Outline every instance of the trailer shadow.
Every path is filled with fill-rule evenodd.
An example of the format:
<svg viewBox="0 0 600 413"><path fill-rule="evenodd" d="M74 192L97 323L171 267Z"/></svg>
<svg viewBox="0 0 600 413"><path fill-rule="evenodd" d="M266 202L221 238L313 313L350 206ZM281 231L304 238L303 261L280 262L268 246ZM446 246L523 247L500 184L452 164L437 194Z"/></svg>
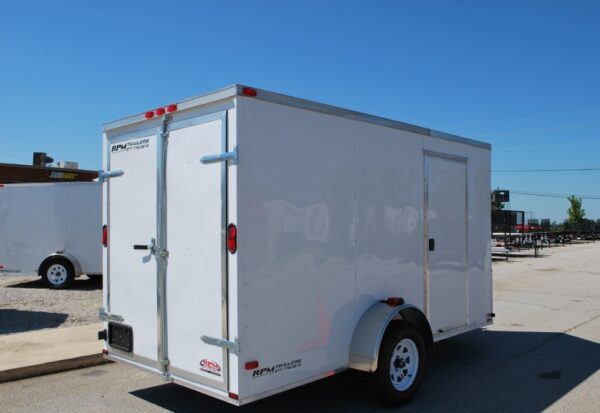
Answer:
<svg viewBox="0 0 600 413"><path fill-rule="evenodd" d="M600 344L562 333L543 332L493 331L476 331L439 343L423 385L412 402L400 409L403 413L420 411L441 412L453 411L470 412L539 412L550 406L600 369ZM370 395L368 378L363 373L347 372L331 378L312 383L242 407L243 412L280 411L304 412L309 411L387 411L395 410L381 405ZM238 408L175 384L166 384L130 392L135 396L173 412L209 411L213 410L239 412Z"/></svg>
<svg viewBox="0 0 600 413"><path fill-rule="evenodd" d="M57 327L64 323L68 317L68 314L51 312L35 311L8 309L0 309L0 335L17 333Z"/></svg>
<svg viewBox="0 0 600 413"><path fill-rule="evenodd" d="M66 290L85 291L102 290L102 281L101 277L94 277L88 278L87 276L83 276L75 279L72 283ZM33 280L29 279L26 281L16 283L4 286L6 288L14 288L37 289L49 289L47 285L44 282L41 277L39 277Z"/></svg>

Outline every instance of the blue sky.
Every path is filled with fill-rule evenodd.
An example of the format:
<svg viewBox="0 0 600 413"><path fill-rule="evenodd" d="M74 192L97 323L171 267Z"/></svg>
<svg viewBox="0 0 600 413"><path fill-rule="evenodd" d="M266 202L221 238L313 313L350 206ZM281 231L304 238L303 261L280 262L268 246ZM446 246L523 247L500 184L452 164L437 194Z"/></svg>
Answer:
<svg viewBox="0 0 600 413"><path fill-rule="evenodd" d="M242 83L374 114L490 142L494 148L492 169L543 169L600 167L600 3L592 1L404 1L386 2L264 1L190 2L169 1L4 1L0 13L0 162L30 163L32 151L44 151L58 160L78 160L82 168L99 169L101 160L101 123L234 83ZM519 191L600 195L599 171L580 172L494 173L492 186ZM510 208L534 212L536 218L564 219L568 204L566 199L513 195ZM584 199L583 204L589 218L600 218L600 200Z"/></svg>

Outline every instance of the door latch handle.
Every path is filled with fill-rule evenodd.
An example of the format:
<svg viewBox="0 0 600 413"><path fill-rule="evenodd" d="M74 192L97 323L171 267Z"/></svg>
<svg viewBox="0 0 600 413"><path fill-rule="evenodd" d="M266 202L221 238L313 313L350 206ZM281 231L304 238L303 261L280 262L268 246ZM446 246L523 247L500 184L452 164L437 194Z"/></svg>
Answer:
<svg viewBox="0 0 600 413"><path fill-rule="evenodd" d="M428 247L429 251L434 251L435 249L435 239L431 238L430 238L428 242Z"/></svg>
<svg viewBox="0 0 600 413"><path fill-rule="evenodd" d="M155 238L153 238L151 239L151 243L150 245L142 244L134 244L133 247L134 250L150 250L151 252L151 254L155 254L156 248L156 242Z"/></svg>

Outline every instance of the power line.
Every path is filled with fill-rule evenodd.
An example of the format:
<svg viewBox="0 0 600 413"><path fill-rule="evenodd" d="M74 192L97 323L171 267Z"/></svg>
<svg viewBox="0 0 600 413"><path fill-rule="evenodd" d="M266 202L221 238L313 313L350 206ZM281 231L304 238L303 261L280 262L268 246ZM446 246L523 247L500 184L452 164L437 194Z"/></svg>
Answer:
<svg viewBox="0 0 600 413"><path fill-rule="evenodd" d="M512 169L496 170L492 170L493 173L511 173L534 172L565 172L588 171L600 171L600 168L596 167L589 168L571 168L549 169Z"/></svg>
<svg viewBox="0 0 600 413"><path fill-rule="evenodd" d="M548 197L557 198L567 198L574 194L566 194L546 193L526 191L510 190L510 194L514 194L532 196ZM575 197L583 199L596 200L600 200L600 195L574 195Z"/></svg>
<svg viewBox="0 0 600 413"><path fill-rule="evenodd" d="M468 124L467 123L466 127L474 127L486 126L501 123L505 123L517 121L538 119L545 118L555 118L566 115L573 115L582 114L600 111L600 108L596 107L597 108L590 108L574 111L552 112L548 112L525 116L508 118L491 120L491 121ZM462 129L466 126L462 124Z"/></svg>
<svg viewBox="0 0 600 413"><path fill-rule="evenodd" d="M552 144L530 145L523 146L503 147L498 147L494 146L493 152L506 151L537 149L554 148L559 147L578 146L595 144L600 143L600 140L589 140L587 141L573 142Z"/></svg>

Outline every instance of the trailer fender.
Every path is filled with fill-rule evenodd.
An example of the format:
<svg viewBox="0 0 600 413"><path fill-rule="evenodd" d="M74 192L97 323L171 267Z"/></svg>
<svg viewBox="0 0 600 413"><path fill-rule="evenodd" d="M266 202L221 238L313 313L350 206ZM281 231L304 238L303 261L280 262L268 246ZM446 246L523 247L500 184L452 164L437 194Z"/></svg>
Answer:
<svg viewBox="0 0 600 413"><path fill-rule="evenodd" d="M409 304L405 304L397 306L391 306L384 302L377 302L367 309L358 323L354 331L350 347L349 364L349 368L367 372L373 372L377 371L379 349L383 338L390 324L396 321L402 320L410 324L414 327L421 333L429 354L433 347L433 337L430 326L424 314L416 307Z"/></svg>
<svg viewBox="0 0 600 413"><path fill-rule="evenodd" d="M73 255L63 251L60 251L55 253L51 254L43 260L40 264L38 268L38 275L41 276L40 269L49 261L58 257L67 259L72 265L75 273L75 277L79 277L82 273L82 269L80 264L76 258Z"/></svg>

